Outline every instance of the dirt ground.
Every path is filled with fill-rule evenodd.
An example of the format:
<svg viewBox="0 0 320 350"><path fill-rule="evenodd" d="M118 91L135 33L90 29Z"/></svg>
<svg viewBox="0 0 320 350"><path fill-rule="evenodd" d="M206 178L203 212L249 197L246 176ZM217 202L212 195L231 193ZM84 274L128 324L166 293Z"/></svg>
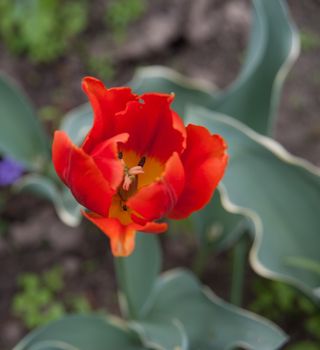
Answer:
<svg viewBox="0 0 320 350"><path fill-rule="evenodd" d="M89 52L94 53L98 50L107 50L116 62L114 79L107 81L107 85L121 85L128 81L137 67L153 64L167 65L189 76L208 80L223 89L234 80L240 68L241 58L247 42L250 23L249 0L198 0L164 0L160 2L152 0L145 16L132 26L124 45L120 47L114 44L110 37L93 25L84 33L83 40L87 42ZM8 350L27 332L21 321L12 315L11 309L12 297L17 290L16 278L23 272L40 272L56 265L62 266L65 279L64 293L84 295L93 309L103 309L117 313L116 290L113 272L112 259L108 251L108 242L104 236L87 223L83 223L79 229L72 229L65 226L57 219L53 210L47 202L25 196L12 196L1 215L10 223L7 234L0 238L0 264L1 268L0 291L0 349ZM320 166L320 93L320 68L319 63L320 45L302 51L285 84L275 127L275 137L291 152ZM72 48L65 56L50 64L34 65L24 57L14 57L0 41L0 69L12 76L21 84L38 110L48 105L57 107L61 115L84 101L85 97L80 88L80 81L83 76L91 73L84 65L78 51ZM320 2L316 0L289 0L288 4L292 15L300 30L313 33L320 37L320 24L319 20ZM194 253L194 241L178 238L173 239L163 238L162 242L166 255L165 268L181 265L189 266ZM218 263L206 271L205 280L217 294L227 298L226 292L230 282L226 256L222 256ZM94 0L92 4L92 21L102 1ZM94 267L86 270L87 261Z"/></svg>

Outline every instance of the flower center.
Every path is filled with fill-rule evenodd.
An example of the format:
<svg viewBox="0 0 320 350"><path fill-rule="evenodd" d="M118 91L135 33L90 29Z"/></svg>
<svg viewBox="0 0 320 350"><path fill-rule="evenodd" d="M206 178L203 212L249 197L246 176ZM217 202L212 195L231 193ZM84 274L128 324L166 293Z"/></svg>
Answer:
<svg viewBox="0 0 320 350"><path fill-rule="evenodd" d="M135 194L138 188L138 175L144 174L143 167L146 161L146 157L144 156L140 159L137 165L132 167L128 167L124 161L122 152L119 152L118 157L122 161L124 168L124 178L122 183L118 190L118 194L121 200L121 205L123 210L127 211L127 207L125 203L131 196Z"/></svg>

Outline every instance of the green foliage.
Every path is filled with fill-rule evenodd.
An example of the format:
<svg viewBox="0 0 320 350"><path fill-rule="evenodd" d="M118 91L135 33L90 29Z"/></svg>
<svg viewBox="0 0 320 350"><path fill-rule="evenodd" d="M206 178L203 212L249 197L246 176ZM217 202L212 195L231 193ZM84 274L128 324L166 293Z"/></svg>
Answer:
<svg viewBox="0 0 320 350"><path fill-rule="evenodd" d="M186 122L193 123L199 122L213 133L221 134L228 143L229 164L222 185L223 203L226 210L243 215L251 224L250 231L254 234L255 242L250 255L251 266L257 273L267 277L290 282L314 298L319 298L318 287L320 283L319 266L319 253L318 246L313 243L318 241L320 220L318 213L318 207L320 192L320 173L318 169L290 155L277 143L271 139L258 134L234 119L199 107L189 108Z"/></svg>
<svg viewBox="0 0 320 350"><path fill-rule="evenodd" d="M294 345L287 348L285 349L288 350L319 350L319 344L317 344L311 341L301 341Z"/></svg>
<svg viewBox="0 0 320 350"><path fill-rule="evenodd" d="M88 57L88 59L87 64L89 72L100 77L101 79L105 80L109 80L113 79L115 72L115 71L113 63L108 56L108 55L104 54L99 56L97 55L92 55Z"/></svg>
<svg viewBox="0 0 320 350"><path fill-rule="evenodd" d="M39 121L31 103L11 79L3 74L0 74L0 153L13 158L19 161L23 164L30 170L42 170L45 165L50 159L50 146L46 135Z"/></svg>
<svg viewBox="0 0 320 350"><path fill-rule="evenodd" d="M20 288L20 290L14 297L12 305L12 311L17 317L21 318L26 326L31 329L62 317L69 311L83 313L89 312L91 309L87 301L82 296L77 296L67 301L62 301L61 294L64 288L64 284L62 271L59 267L55 267L39 275L31 273L26 273L20 276L17 281Z"/></svg>
<svg viewBox="0 0 320 350"><path fill-rule="evenodd" d="M300 33L301 47L303 52L307 52L312 51L319 48L320 46L320 36L316 34L313 32L306 30L302 30Z"/></svg>
<svg viewBox="0 0 320 350"><path fill-rule="evenodd" d="M276 322L286 324L290 321L296 320L304 329L307 339L315 339L311 342L299 342L292 346L288 347L288 350L305 349L318 349L320 346L320 314L319 306L313 303L305 296L292 287L281 282L277 282L264 280L256 280L254 284L254 302L251 302L250 309Z"/></svg>
<svg viewBox="0 0 320 350"><path fill-rule="evenodd" d="M154 235L150 235L138 234L136 240L136 244L139 249L135 249L132 255L127 258L119 258L115 259L115 265L117 273L119 287L121 291L120 298L120 303L123 314L130 318L139 318L146 312L146 308L157 277L161 269L161 252L158 240ZM147 260L149 264L145 264ZM142 270L144 274L140 274Z"/></svg>
<svg viewBox="0 0 320 350"><path fill-rule="evenodd" d="M205 350L210 349L214 350L229 349L241 345L248 349L270 350L279 348L286 340L286 336L279 328L256 315L248 313L241 309L225 302L212 293L208 288L204 288L192 274L183 270L173 270L165 273L159 277L154 289L148 311L143 318L133 322L132 328L138 331L146 343L154 344L163 349L173 349L175 345L182 349L199 350Z"/></svg>
<svg viewBox="0 0 320 350"><path fill-rule="evenodd" d="M252 0L253 8L252 29L250 35L250 41L245 60L239 75L232 85L223 91L217 91L212 87L201 85L171 70L161 67L149 67L139 70L130 84L138 93L157 91L169 93L174 92L175 96L173 107L181 116L185 115L186 109L189 105L198 105L230 116L244 123L259 133L268 134L272 131L273 120L284 80L291 66L297 57L299 50L299 43L296 30L288 15L284 1L274 0Z"/></svg>
<svg viewBox="0 0 320 350"><path fill-rule="evenodd" d="M32 332L15 347L14 350L33 350L37 349L46 350L60 350L64 349L91 350L144 350L148 348L142 345L140 340L134 335L122 321L117 319L100 315L77 315L75 316L68 316Z"/></svg>
<svg viewBox="0 0 320 350"><path fill-rule="evenodd" d="M112 0L109 5L107 9L106 16L106 23L110 28L114 36L117 41L122 41L125 37L128 25L139 19L144 13L146 9L146 0Z"/></svg>
<svg viewBox="0 0 320 350"><path fill-rule="evenodd" d="M60 0L26 0L22 1L16 0L0 0L0 35L11 50L18 54L26 51L31 60L38 62L48 62L53 60L60 56L67 48L70 41L77 35L85 29L87 22L87 0L82 0L78 1L72 0L66 3Z"/></svg>

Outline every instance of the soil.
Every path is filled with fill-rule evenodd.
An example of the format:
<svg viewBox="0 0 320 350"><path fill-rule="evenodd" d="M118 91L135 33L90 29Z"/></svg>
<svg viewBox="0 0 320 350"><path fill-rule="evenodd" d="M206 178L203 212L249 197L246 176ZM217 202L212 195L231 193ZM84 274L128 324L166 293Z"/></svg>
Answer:
<svg viewBox="0 0 320 350"><path fill-rule="evenodd" d="M131 26L126 41L121 45L116 45L110 35L100 27L97 14L104 1L94 0L92 4L90 26L82 36L90 56L100 50L107 50L115 63L115 77L106 83L110 85L121 85L128 81L137 67L153 64L167 65L189 76L208 80L220 88L225 88L235 79L240 68L242 55L247 44L250 21L249 0L203 0L195 2L191 0L176 0L150 1L146 15ZM63 225L57 218L50 204L29 196L8 196L8 201L1 215L9 224L6 235L0 237L0 264L1 268L0 291L0 349L9 350L27 331L23 323L11 313L12 298L17 291L17 277L24 272L34 272L38 274L53 266L59 265L63 268L65 280L65 294L85 295L93 309L104 309L117 314L116 288L112 259L109 252L107 238L87 223L82 223L80 228L72 229ZM292 153L320 166L320 120L319 113L320 97L318 93L320 85L319 55L320 46L302 51L285 84L275 128L275 137ZM45 106L55 106L61 115L86 100L80 88L80 81L83 76L93 73L86 67L76 45L71 47L67 54L50 64L34 64L25 57L16 57L9 52L0 41L0 68L18 81L39 111ZM164 235L162 241L165 256L164 263L165 269L178 266L190 267L196 250L195 241L180 236L172 238ZM308 31L320 36L320 24L319 20L320 2L316 0L288 0L291 13L300 30ZM203 276L204 281L219 295L227 299L230 282L230 271L228 253L224 253L208 264ZM86 270L86 262L95 267ZM246 291L250 295L250 286L247 282ZM248 271L248 280L252 279L252 272Z"/></svg>

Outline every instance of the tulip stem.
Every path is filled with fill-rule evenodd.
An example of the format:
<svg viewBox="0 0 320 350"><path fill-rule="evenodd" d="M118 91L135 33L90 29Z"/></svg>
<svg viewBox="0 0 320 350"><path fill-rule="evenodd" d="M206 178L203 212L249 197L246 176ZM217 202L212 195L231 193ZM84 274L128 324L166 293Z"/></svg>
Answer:
<svg viewBox="0 0 320 350"><path fill-rule="evenodd" d="M201 246L203 247L199 247L196 255L194 259L192 267L192 271L200 278L203 274L207 264L210 253L210 251L207 247Z"/></svg>
<svg viewBox="0 0 320 350"><path fill-rule="evenodd" d="M136 311L131 302L128 291L128 287L126 282L128 279L127 277L126 258L122 257L117 257L115 258L114 259L114 263L116 275L117 283L119 287L119 301L121 313L128 319L135 319L137 315L136 316Z"/></svg>
<svg viewBox="0 0 320 350"><path fill-rule="evenodd" d="M246 269L247 253L247 238L245 232L237 243L234 248L233 254L232 273L231 287L230 300L234 305L241 306L243 299L243 293L245 273Z"/></svg>

